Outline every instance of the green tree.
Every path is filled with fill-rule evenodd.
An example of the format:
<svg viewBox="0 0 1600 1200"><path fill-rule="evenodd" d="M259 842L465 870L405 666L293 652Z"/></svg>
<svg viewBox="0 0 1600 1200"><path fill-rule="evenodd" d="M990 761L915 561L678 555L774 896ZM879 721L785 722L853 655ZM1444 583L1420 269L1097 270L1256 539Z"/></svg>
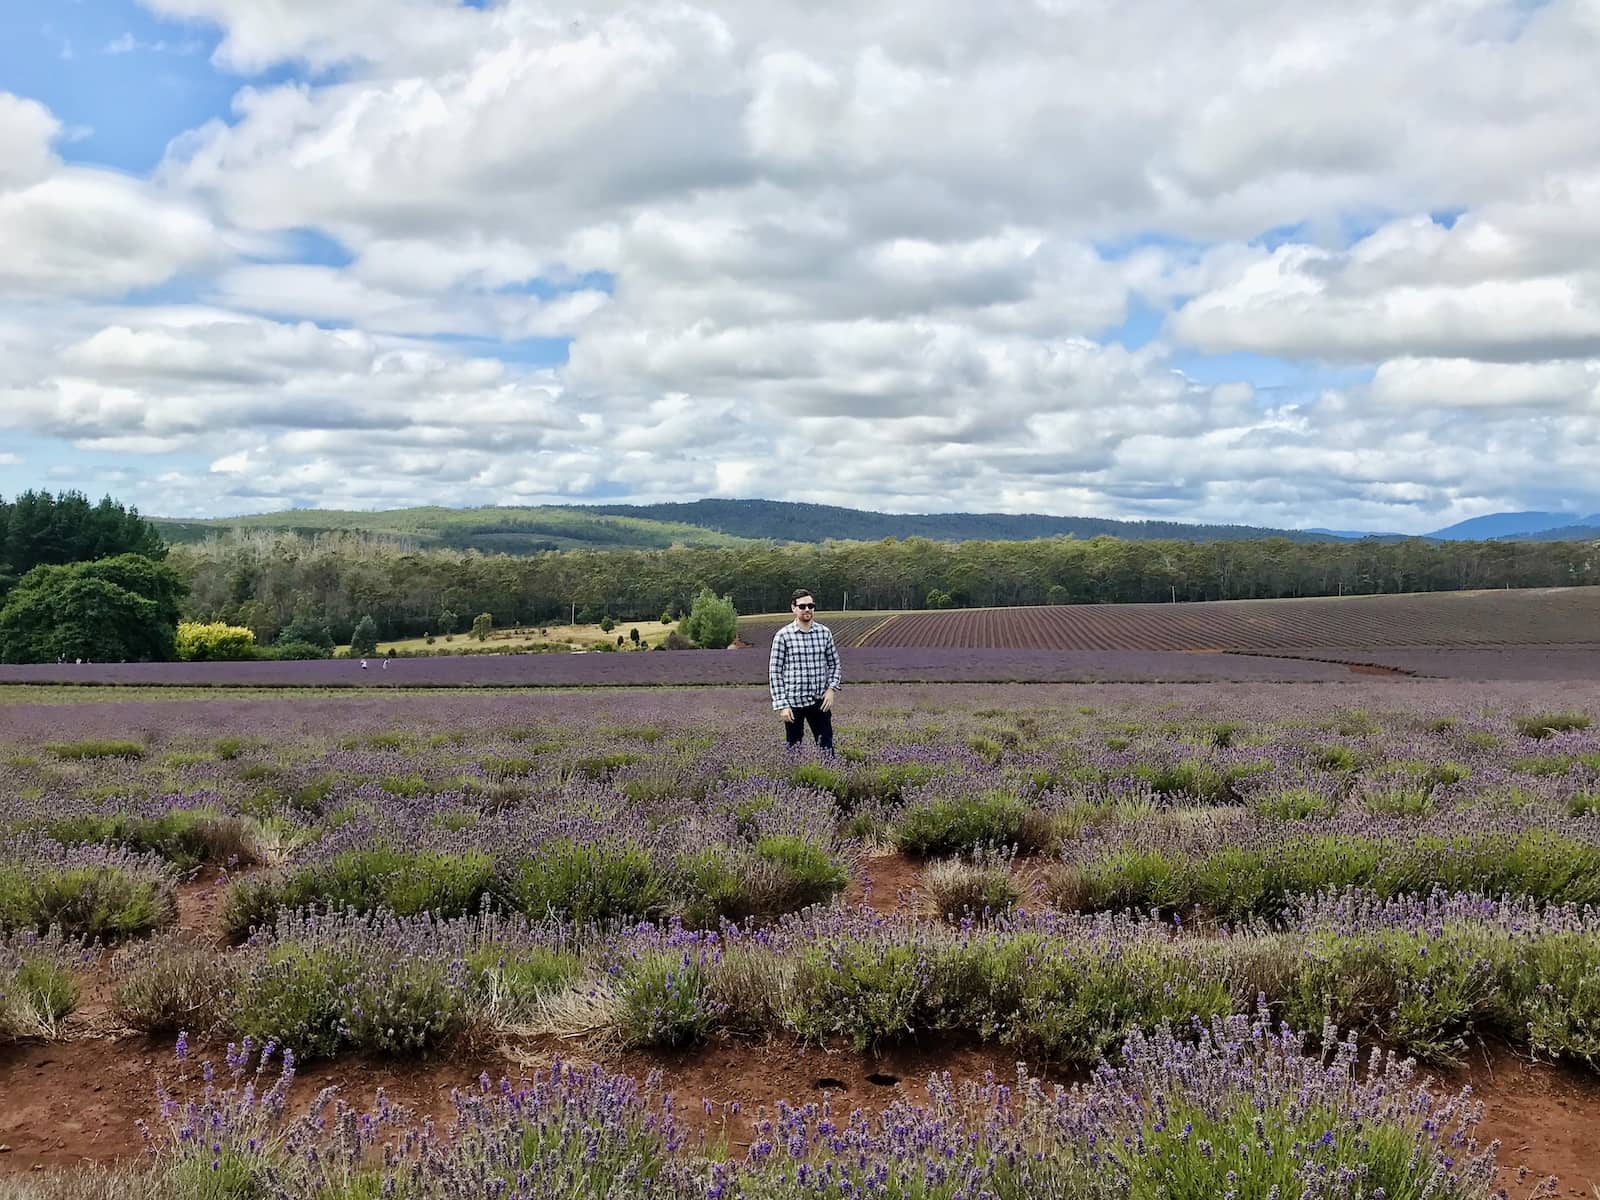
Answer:
<svg viewBox="0 0 1600 1200"><path fill-rule="evenodd" d="M710 588L702 588L693 601L690 612L680 626L680 630L689 641L702 648L723 649L731 644L737 633L737 614L731 596L718 597Z"/></svg>
<svg viewBox="0 0 1600 1200"><path fill-rule="evenodd" d="M306 616L297 616L281 629L276 640L277 645L309 645L330 653L336 643L332 634L325 624L321 624Z"/></svg>
<svg viewBox="0 0 1600 1200"><path fill-rule="evenodd" d="M372 616L364 615L356 624L352 633L350 652L352 656L371 656L377 653L377 626Z"/></svg>
<svg viewBox="0 0 1600 1200"><path fill-rule="evenodd" d="M129 553L100 561L34 567L14 586L0 612L0 662L17 663L83 659L95 661L169 661L175 657L179 605L185 590L182 581L169 566Z"/></svg>
<svg viewBox="0 0 1600 1200"><path fill-rule="evenodd" d="M471 629L471 636L481 642L486 641L493 628L493 618L490 612L482 612L474 619Z"/></svg>
<svg viewBox="0 0 1600 1200"><path fill-rule="evenodd" d="M453 634L457 631L458 615L450 609L443 609L437 617L435 632L446 634Z"/></svg>
<svg viewBox="0 0 1600 1200"><path fill-rule="evenodd" d="M600 620L599 625L601 631L609 634L615 629L616 623L614 619L607 614Z"/></svg>
<svg viewBox="0 0 1600 1200"><path fill-rule="evenodd" d="M636 645L640 644L641 640L641 636L637 626L629 629L628 637L631 642Z"/></svg>
<svg viewBox="0 0 1600 1200"><path fill-rule="evenodd" d="M954 602L950 594L946 591L936 588L928 592L926 598L926 607L930 609L946 609L952 607Z"/></svg>
<svg viewBox="0 0 1600 1200"><path fill-rule="evenodd" d="M81 492L50 493L29 490L8 503L0 499L0 599L18 579L36 566L99 560L125 554L137 554L157 562L166 556L167 548L156 528L133 510L107 497L92 505Z"/></svg>

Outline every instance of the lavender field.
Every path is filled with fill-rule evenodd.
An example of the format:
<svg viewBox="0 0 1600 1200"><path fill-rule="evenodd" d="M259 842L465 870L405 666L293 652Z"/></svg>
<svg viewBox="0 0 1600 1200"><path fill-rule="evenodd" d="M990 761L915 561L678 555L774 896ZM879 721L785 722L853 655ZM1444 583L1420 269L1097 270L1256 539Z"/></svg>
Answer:
<svg viewBox="0 0 1600 1200"><path fill-rule="evenodd" d="M854 683L1129 682L1174 683L1339 681L1365 666L1418 677L1494 680L1582 681L1600 677L1600 644L1551 647L1435 647L1362 649L1345 646L1289 650L1222 652L1147 650L1066 651L1029 649L857 648L848 652L849 680ZM7 685L344 688L526 688L730 686L765 682L765 651L748 648L740 650L448 656L370 661L366 668L349 659L290 662L100 663L0 666L0 693Z"/></svg>
<svg viewBox="0 0 1600 1200"><path fill-rule="evenodd" d="M150 1155L110 1176L36 1174L19 1196L97 1195L532 1196L1144 1195L1485 1196L1511 1181L1482 1130L1480 1100L1427 1077L1502 1043L1584 1075L1600 1058L1600 684L1480 683L1345 674L1336 682L868 684L841 692L838 757L787 753L762 689L195 694L129 689L47 690L0 705L0 1074L12 1048L97 1038L108 1056L159 1054L172 1097L122 1114L154 1119ZM640 1066L773 1043L870 1058L909 1044L988 1048L1023 1071L895 1090L887 1108L764 1090L670 1104ZM408 1114L359 1096L294 1099L289 1080L308 1063L462 1061L486 1047L539 1071L459 1092L447 1114Z"/></svg>

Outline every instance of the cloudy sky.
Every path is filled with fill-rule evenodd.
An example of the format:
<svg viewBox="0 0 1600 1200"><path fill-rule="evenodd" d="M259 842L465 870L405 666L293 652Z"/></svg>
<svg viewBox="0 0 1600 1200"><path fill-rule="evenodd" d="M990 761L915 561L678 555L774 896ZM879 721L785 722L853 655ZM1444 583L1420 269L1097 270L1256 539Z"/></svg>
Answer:
<svg viewBox="0 0 1600 1200"><path fill-rule="evenodd" d="M1600 0L986 0L635 0L6 0L0 7L0 495L37 485L109 491L159 515L218 515L283 508L771 497L904 511L993 510L1418 531L1503 508L1600 508Z"/></svg>

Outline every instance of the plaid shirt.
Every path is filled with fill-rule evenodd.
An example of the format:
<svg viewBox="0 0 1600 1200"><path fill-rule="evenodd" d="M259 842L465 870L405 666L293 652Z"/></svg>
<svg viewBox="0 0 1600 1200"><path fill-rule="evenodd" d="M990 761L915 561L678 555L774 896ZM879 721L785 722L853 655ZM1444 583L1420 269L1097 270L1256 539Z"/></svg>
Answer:
<svg viewBox="0 0 1600 1200"><path fill-rule="evenodd" d="M813 621L810 631L803 631L797 622L792 622L774 635L769 661L769 680L773 710L804 707L819 702L826 690L839 688L841 680L840 661L831 632L825 625Z"/></svg>

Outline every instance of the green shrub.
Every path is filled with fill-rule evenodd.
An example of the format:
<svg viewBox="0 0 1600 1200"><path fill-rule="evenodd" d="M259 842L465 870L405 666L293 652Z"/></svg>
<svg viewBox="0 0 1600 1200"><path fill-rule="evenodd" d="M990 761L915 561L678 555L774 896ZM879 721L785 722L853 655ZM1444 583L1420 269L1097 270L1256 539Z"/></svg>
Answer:
<svg viewBox="0 0 1600 1200"><path fill-rule="evenodd" d="M664 883L646 850L630 843L578 843L564 838L545 844L536 856L512 867L505 887L513 907L535 919L552 914L579 923L642 919L662 914L667 897Z"/></svg>
<svg viewBox="0 0 1600 1200"><path fill-rule="evenodd" d="M136 851L154 853L185 869L202 864L253 863L256 859L251 823L244 818L227 816L205 809L178 809L152 818L123 813L75 815L45 822L42 830L50 837L64 844L95 843L122 846Z"/></svg>
<svg viewBox="0 0 1600 1200"><path fill-rule="evenodd" d="M640 761L640 755L624 751L614 751L608 753L583 757L574 762L573 769L578 775L598 781L607 780L622 768Z"/></svg>
<svg viewBox="0 0 1600 1200"><path fill-rule="evenodd" d="M823 902L842 891L849 879L844 868L823 848L795 836L779 835L760 839L750 851L741 854L728 847L709 849L687 857L678 865L685 897L680 914L686 924L694 928L714 927L721 919L737 921L772 917Z"/></svg>
<svg viewBox="0 0 1600 1200"><path fill-rule="evenodd" d="M1441 930L1438 936L1403 928L1350 935L1319 933L1307 937L1299 969L1285 998L1285 1018L1298 1028L1314 1028L1326 1018L1341 1028L1366 1031L1427 1062L1459 1063L1467 1034L1493 1018L1502 1006L1496 962L1481 930L1457 928Z"/></svg>
<svg viewBox="0 0 1600 1200"><path fill-rule="evenodd" d="M328 947L309 947L291 941L268 947L260 961L243 972L231 1002L230 1020L239 1032L262 1039L273 1038L294 1047L301 1058L331 1056L346 1047L383 1053L414 1053L428 1049L465 1027L467 995L452 979L450 962L424 955L395 959L375 970L372 965Z"/></svg>
<svg viewBox="0 0 1600 1200"><path fill-rule="evenodd" d="M1266 817L1282 820L1303 820L1331 816L1337 808L1337 801L1312 790L1291 788L1257 795L1251 799L1250 806L1254 812Z"/></svg>
<svg viewBox="0 0 1600 1200"><path fill-rule="evenodd" d="M1310 747L1309 754L1312 763L1320 769L1331 772L1346 772L1355 770L1359 765L1359 758L1356 752L1347 746L1333 744Z"/></svg>
<svg viewBox="0 0 1600 1200"><path fill-rule="evenodd" d="M935 914L948 921L1009 914L1022 900L1022 890L1012 878L1009 858L1002 854L981 852L973 861L945 860L931 864L923 876L923 885Z"/></svg>
<svg viewBox="0 0 1600 1200"><path fill-rule="evenodd" d="M890 834L894 845L903 852L916 857L945 856L972 852L983 846L1018 845L1022 837L1027 807L1017 795L1001 791L990 791L969 797L942 797L916 801L906 807L891 825ZM1039 847L1019 845L1019 849L1030 851Z"/></svg>
<svg viewBox="0 0 1600 1200"><path fill-rule="evenodd" d="M737 635L737 613L731 596L719 597L708 588L702 588L693 600L690 612L680 624L678 632L695 646L711 649L723 649L731 645Z"/></svg>
<svg viewBox="0 0 1600 1200"><path fill-rule="evenodd" d="M1600 1065L1600 938L1578 933L1562 933L1537 938L1522 951L1513 967L1514 1010L1534 1049L1584 1060L1592 1067Z"/></svg>
<svg viewBox="0 0 1600 1200"><path fill-rule="evenodd" d="M1187 912L1195 907L1223 920L1277 919L1292 898L1330 888L1367 887L1385 897L1443 890L1489 894L1517 894L1544 901L1590 904L1600 901L1600 847L1542 830L1517 835L1443 836L1427 834L1410 839L1328 835L1290 839L1270 849L1233 847L1198 856L1123 846L1106 851L1089 862L1058 868L1047 881L1047 896L1059 907L1084 911L1133 909Z"/></svg>
<svg viewBox="0 0 1600 1200"><path fill-rule="evenodd" d="M280 908L298 909L310 904L345 907L365 914L383 907L403 917L429 911L438 916L462 916L478 910L493 881L494 860L484 852L400 851L384 845L342 852L331 858L286 872L275 878L249 877L234 882L224 901L222 920L229 937L240 941L253 928L271 927Z"/></svg>
<svg viewBox="0 0 1600 1200"><path fill-rule="evenodd" d="M849 791L843 772L820 763L807 762L795 767L791 774L791 779L796 786L813 788L832 795L838 800L843 801L847 798Z"/></svg>
<svg viewBox="0 0 1600 1200"><path fill-rule="evenodd" d="M138 759L145 755L146 750L143 744L129 740L86 739L74 742L47 743L45 749L57 758L65 760L80 760L106 758Z"/></svg>
<svg viewBox="0 0 1600 1200"><path fill-rule="evenodd" d="M1182 1025L1232 1012L1236 1002L1225 981L1197 970L1194 962L1153 947L1116 947L1096 941L1077 954L1047 954L1023 974L1017 1014L1004 1039L1026 1053L1052 1062L1093 1064L1113 1050L1132 1028L1150 1029L1166 1020Z"/></svg>
<svg viewBox="0 0 1600 1200"><path fill-rule="evenodd" d="M648 952L627 963L618 979L620 1002L618 1024L626 1043L637 1046L676 1047L700 1041L716 1027L719 1015L707 992L708 973L702 950Z"/></svg>
<svg viewBox="0 0 1600 1200"><path fill-rule="evenodd" d="M1151 789L1158 794L1186 796L1205 803L1220 804L1238 802L1243 798L1237 786L1243 780L1270 770L1270 763L1264 761L1251 763L1223 765L1194 760L1184 760L1173 764L1135 766L1132 774L1150 785Z"/></svg>
<svg viewBox="0 0 1600 1200"><path fill-rule="evenodd" d="M165 935L121 950L113 962L112 1010L130 1028L152 1035L172 1035L184 1030L198 1031L210 1029L223 1019L227 998L234 994L238 968L233 957L217 953L213 947L188 940L180 935Z"/></svg>
<svg viewBox="0 0 1600 1200"><path fill-rule="evenodd" d="M152 878L118 865L39 867L32 864L0 862L0 930L31 929L41 933L56 925L67 935L112 940L148 933L171 923L176 915L175 894L170 880Z"/></svg>
<svg viewBox="0 0 1600 1200"><path fill-rule="evenodd" d="M859 1051L913 1035L918 1031L921 1001L931 982L931 967L922 949L915 945L854 942L830 948L808 947L799 953L785 1021L800 1037L824 1043L834 1037L844 1037Z"/></svg>
<svg viewBox="0 0 1600 1200"><path fill-rule="evenodd" d="M1560 733L1588 729L1592 724L1592 718L1586 714L1568 711L1536 714L1514 718L1513 723L1515 729L1523 736L1538 739L1548 739Z"/></svg>
<svg viewBox="0 0 1600 1200"><path fill-rule="evenodd" d="M53 933L40 939L30 934L14 938L0 937L0 1043L27 1037L53 1037L58 1031L59 1023L74 1010L79 1000L73 966L83 958L84 948Z"/></svg>
<svg viewBox="0 0 1600 1200"><path fill-rule="evenodd" d="M491 943L477 948L467 959L467 966L479 989L501 1015L514 1019L527 1016L539 999L568 987L580 973L580 961L577 955L570 952L539 947L528 947L511 950Z"/></svg>
<svg viewBox="0 0 1600 1200"><path fill-rule="evenodd" d="M235 661L248 660L254 658L256 640L253 631L249 628L221 623L180 622L177 628L176 641L177 657L182 661Z"/></svg>

